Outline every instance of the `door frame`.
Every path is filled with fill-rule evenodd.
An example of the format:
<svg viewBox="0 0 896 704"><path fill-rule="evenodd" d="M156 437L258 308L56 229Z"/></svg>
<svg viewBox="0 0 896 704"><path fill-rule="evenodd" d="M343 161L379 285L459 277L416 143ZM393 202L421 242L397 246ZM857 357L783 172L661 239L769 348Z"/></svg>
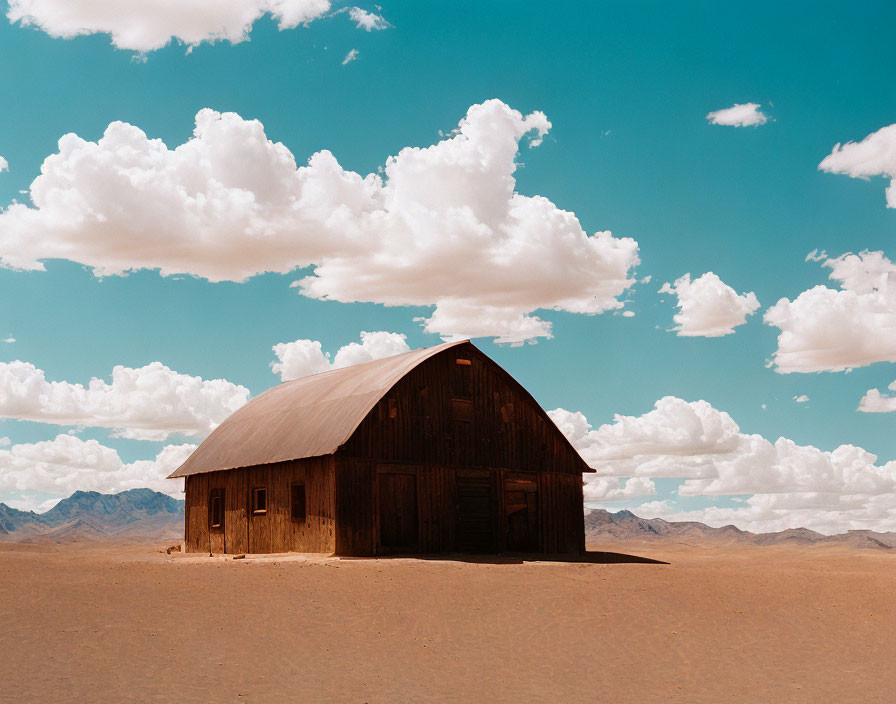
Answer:
<svg viewBox="0 0 896 704"><path fill-rule="evenodd" d="M377 464L373 479L372 496L373 505L374 537L375 555L412 554L419 552L421 543L421 520L420 509L421 503L420 468L415 466L388 464ZM398 552L384 547L381 542L381 533L379 483L380 474L397 474L410 475L414 477L416 508L416 540L411 550Z"/></svg>
<svg viewBox="0 0 896 704"><path fill-rule="evenodd" d="M502 471L490 468L480 467L455 467L454 472L454 499L455 507L453 519L455 525L454 532L454 550L459 553L466 554L500 554L503 549L503 527L499 522L503 517L503 488ZM460 530L461 520L459 479L464 476L486 479L489 490L489 511L488 522L490 533L490 537L488 550L484 552L463 552L460 545Z"/></svg>
<svg viewBox="0 0 896 704"><path fill-rule="evenodd" d="M504 551L525 554L537 553L541 551L541 517L542 509L538 477L536 473L502 471L500 480L502 541ZM527 494L534 494L534 520L535 524L534 547L529 551L522 551L514 550L508 545L509 529L509 522L505 508L507 484L515 481L523 482L532 485L532 489L523 490Z"/></svg>

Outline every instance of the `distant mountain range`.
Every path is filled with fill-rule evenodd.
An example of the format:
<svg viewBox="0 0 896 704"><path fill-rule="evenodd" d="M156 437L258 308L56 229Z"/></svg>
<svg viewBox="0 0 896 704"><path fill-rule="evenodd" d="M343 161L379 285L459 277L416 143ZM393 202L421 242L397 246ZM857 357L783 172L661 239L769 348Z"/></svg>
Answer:
<svg viewBox="0 0 896 704"><path fill-rule="evenodd" d="M183 537L184 501L147 489L135 489L115 494L77 491L68 498L60 501L50 510L41 514L30 511L21 511L0 503L0 539L19 541L46 540L61 542L94 538L149 538L162 540L178 539Z"/></svg>
<svg viewBox="0 0 896 704"><path fill-rule="evenodd" d="M612 513L602 509L595 509L585 517L586 539L591 541L612 542L635 541L676 543L686 545L754 545L758 546L779 545L805 546L818 544L843 546L857 548L890 549L896 548L896 532L883 533L865 530L854 530L839 535L827 536L805 528L793 529L770 533L754 533L741 530L732 525L716 528L697 522L671 522L660 519L643 519L626 510Z"/></svg>
<svg viewBox="0 0 896 704"><path fill-rule="evenodd" d="M65 542L78 540L115 538L128 539L178 540L183 538L184 501L147 489L136 489L114 494L78 491L43 514L14 509L0 502L0 540ZM858 529L834 536L827 536L805 528L758 534L741 530L731 525L714 528L698 522L671 522L660 519L643 519L626 510L613 513L599 508L585 516L586 540L598 542L651 542L700 546L705 545L733 546L742 545L837 545L855 548L896 549L896 532L883 533Z"/></svg>

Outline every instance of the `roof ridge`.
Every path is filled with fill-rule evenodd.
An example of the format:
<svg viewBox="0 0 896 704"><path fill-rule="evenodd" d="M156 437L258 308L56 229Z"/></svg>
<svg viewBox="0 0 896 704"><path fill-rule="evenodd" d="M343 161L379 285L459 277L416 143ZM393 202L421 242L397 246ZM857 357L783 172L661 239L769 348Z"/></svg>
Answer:
<svg viewBox="0 0 896 704"><path fill-rule="evenodd" d="M348 440L379 401L404 377L425 361L455 346L472 343L468 340L457 340L303 377L276 385L251 399L222 422L168 478L173 478L209 472L331 454ZM330 405L328 412L319 412L324 405Z"/></svg>
<svg viewBox="0 0 896 704"><path fill-rule="evenodd" d="M328 369L324 371L306 375L285 381L270 388L274 388L313 377L320 377L327 374L331 374L348 369L355 369L362 366L371 365L404 356L425 351L434 350L442 347L446 348L466 342L470 342L470 338L462 340L445 342L428 347L422 347L391 355L353 364L347 365L343 367Z"/></svg>

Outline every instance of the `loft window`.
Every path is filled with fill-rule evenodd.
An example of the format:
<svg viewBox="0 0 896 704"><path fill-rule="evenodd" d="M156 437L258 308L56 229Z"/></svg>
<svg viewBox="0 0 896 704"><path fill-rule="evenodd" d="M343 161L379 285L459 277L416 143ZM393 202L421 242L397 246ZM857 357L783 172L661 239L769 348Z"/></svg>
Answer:
<svg viewBox="0 0 896 704"><path fill-rule="evenodd" d="M396 418L398 414L398 410L396 400L390 397L388 400L388 415L390 419Z"/></svg>
<svg viewBox="0 0 896 704"><path fill-rule="evenodd" d="M267 505L266 494L266 487L257 487L252 490L252 511L253 515L259 515L266 514Z"/></svg>
<svg viewBox="0 0 896 704"><path fill-rule="evenodd" d="M291 484L291 517L293 521L304 522L306 518L306 499L305 486L304 482L295 482Z"/></svg>
<svg viewBox="0 0 896 704"><path fill-rule="evenodd" d="M472 395L472 360L464 358L456 358L454 372L454 396L462 398L470 398Z"/></svg>
<svg viewBox="0 0 896 704"><path fill-rule="evenodd" d="M465 399L452 398L452 416L455 421L472 422L473 417L472 401Z"/></svg>
<svg viewBox="0 0 896 704"><path fill-rule="evenodd" d="M211 529L218 530L223 530L224 526L224 489L212 489L209 496L209 525Z"/></svg>

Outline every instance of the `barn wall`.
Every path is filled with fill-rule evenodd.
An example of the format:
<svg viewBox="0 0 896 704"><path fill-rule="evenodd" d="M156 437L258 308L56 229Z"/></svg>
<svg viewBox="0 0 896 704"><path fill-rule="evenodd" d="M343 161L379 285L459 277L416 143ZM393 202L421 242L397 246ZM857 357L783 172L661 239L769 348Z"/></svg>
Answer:
<svg viewBox="0 0 896 704"><path fill-rule="evenodd" d="M490 552L507 550L508 523L504 505L504 476L529 476L537 488L537 513L533 551L571 554L584 550L584 523L582 484L583 461L533 399L497 365L473 347L464 345L444 352L428 360L406 375L374 408L337 454L337 487L338 523L337 553L367 555L381 552L377 474L395 466L413 470L417 476L418 547L421 552L447 552L459 549L457 476L459 472L470 478L477 470L491 489ZM458 364L458 359L471 361L469 365Z"/></svg>
<svg viewBox="0 0 896 704"><path fill-rule="evenodd" d="M330 457L306 459L232 470L199 474L186 477L186 552L240 553L303 552L333 553L335 547L334 458ZM209 495L214 489L223 489L225 493L225 519L223 531L209 530ZM290 510L290 485L295 481L305 481L306 519L302 522L292 520ZM267 510L265 514L253 515L250 509L251 489L263 485L267 490Z"/></svg>
<svg viewBox="0 0 896 704"><path fill-rule="evenodd" d="M337 456L336 475L336 554L365 556L395 552L382 544L380 532L381 522L380 474L414 474L416 481L415 509L418 517L416 540L412 552L429 553L445 553L461 551L484 552L503 552L511 549L507 542L509 527L504 505L505 482L527 476L536 489L537 514L534 520L534 541L530 549L524 551L551 554L579 554L584 550L583 501L581 480L578 476L555 473L525 473L419 465L380 463ZM459 477L491 491L491 506L483 527L485 544L479 549L466 549L459 535Z"/></svg>

